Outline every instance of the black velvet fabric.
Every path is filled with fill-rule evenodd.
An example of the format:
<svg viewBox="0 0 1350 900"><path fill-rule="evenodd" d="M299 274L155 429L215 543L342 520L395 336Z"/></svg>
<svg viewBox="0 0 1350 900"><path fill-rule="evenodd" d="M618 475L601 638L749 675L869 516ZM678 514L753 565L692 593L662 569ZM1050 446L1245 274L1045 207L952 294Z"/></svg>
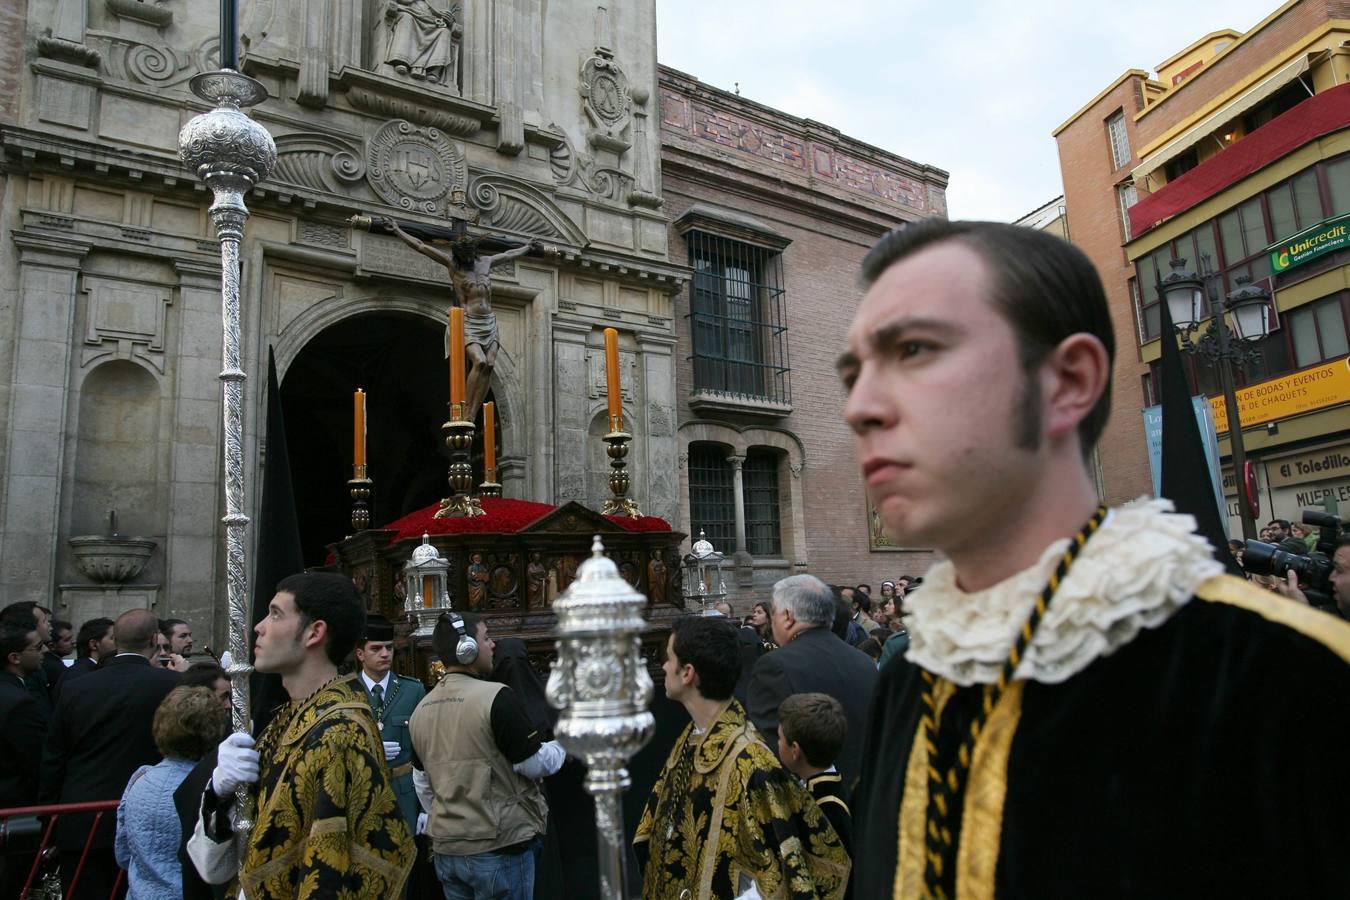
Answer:
<svg viewBox="0 0 1350 900"><path fill-rule="evenodd" d="M1350 897L1350 866L1344 852L1350 789L1342 754L1350 747L1350 665L1320 641L1245 609L1197 598L1157 630L1151 630L1059 685L1027 683L1019 725L1011 743L996 881L997 896L1014 898ZM855 897L890 897L897 863L897 828L909 751L918 726L923 682L918 668L900 656L883 669L869 717L862 780L854 802ZM969 720L979 688L958 692L947 713ZM1350 635L1344 625L1328 617L1325 625Z"/></svg>

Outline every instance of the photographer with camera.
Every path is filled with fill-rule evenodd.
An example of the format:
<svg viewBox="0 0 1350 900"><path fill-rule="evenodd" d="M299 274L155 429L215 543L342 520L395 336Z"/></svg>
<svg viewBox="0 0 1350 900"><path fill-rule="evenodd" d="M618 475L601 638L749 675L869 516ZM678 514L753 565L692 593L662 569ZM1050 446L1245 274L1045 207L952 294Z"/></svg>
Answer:
<svg viewBox="0 0 1350 900"><path fill-rule="evenodd" d="M1331 558L1327 581L1331 590L1331 605L1325 608L1327 612L1332 612L1344 619L1350 620L1350 535L1342 535L1338 540L1335 551ZM1283 579L1276 580L1273 590L1283 596L1305 603L1311 603L1300 582L1298 570L1291 567L1286 571Z"/></svg>

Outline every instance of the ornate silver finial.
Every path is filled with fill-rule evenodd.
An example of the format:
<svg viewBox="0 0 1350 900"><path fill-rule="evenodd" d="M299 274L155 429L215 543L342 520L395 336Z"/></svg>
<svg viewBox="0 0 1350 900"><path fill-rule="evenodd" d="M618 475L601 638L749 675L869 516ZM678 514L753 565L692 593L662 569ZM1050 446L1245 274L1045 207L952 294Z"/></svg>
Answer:
<svg viewBox="0 0 1350 900"><path fill-rule="evenodd" d="M422 544L415 548L412 555L412 564L419 567L425 563L438 560L440 555L436 548L430 545L429 540L429 534L425 531L422 537Z"/></svg>
<svg viewBox="0 0 1350 900"><path fill-rule="evenodd" d="M558 618L556 632L558 658L548 679L546 692L549 703L563 712L555 729L558 740L571 755L583 759L588 768L584 787L595 798L602 898L617 900L625 895L626 855L620 802L623 791L630 785L626 762L651 740L655 722L648 708L654 687L641 656L640 636L646 625L643 614L648 599L625 582L613 561L603 554L603 544L597 535L592 544L593 556L581 563L575 580L553 606Z"/></svg>

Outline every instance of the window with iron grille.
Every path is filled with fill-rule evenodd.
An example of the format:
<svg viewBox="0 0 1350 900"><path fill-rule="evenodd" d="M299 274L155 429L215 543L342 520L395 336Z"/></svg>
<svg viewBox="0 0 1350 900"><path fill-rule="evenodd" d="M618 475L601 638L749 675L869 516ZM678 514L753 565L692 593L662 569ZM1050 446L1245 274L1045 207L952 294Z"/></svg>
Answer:
<svg viewBox="0 0 1350 900"><path fill-rule="evenodd" d="M723 447L714 444L694 443L689 446L689 475L691 538L697 540L699 531L703 532L716 549L728 555L735 549L735 505L732 466Z"/></svg>
<svg viewBox="0 0 1350 900"><path fill-rule="evenodd" d="M690 324L694 391L785 404L791 403L781 256L773 250L693 230L687 236L690 264L695 272L691 283Z"/></svg>
<svg viewBox="0 0 1350 900"><path fill-rule="evenodd" d="M1118 170L1129 164L1132 157L1123 112L1118 111L1107 120L1107 126L1114 170Z"/></svg>
<svg viewBox="0 0 1350 900"><path fill-rule="evenodd" d="M766 449L751 449L743 465L743 486L745 505L747 551L753 556L778 558L782 552L779 498L779 455Z"/></svg>

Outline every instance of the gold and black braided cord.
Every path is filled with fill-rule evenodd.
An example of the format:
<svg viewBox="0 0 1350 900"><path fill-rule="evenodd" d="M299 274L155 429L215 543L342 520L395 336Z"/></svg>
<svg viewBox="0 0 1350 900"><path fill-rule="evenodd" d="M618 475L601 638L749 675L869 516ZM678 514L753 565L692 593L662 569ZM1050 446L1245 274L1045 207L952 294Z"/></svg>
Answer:
<svg viewBox="0 0 1350 900"><path fill-rule="evenodd" d="M1097 530L1106 514L1106 507L1099 507L1070 542L1011 647L995 684L984 686L982 703L958 747L955 759L944 774L937 767L940 716L936 700L939 678L926 670L920 672L926 686L921 698L922 706L920 731L928 757L928 798L925 829L925 897L947 900L955 894L956 843L952 831L952 813L964 800L963 794L975 747L985 724L1009 685L1054 595L1087 541Z"/></svg>

